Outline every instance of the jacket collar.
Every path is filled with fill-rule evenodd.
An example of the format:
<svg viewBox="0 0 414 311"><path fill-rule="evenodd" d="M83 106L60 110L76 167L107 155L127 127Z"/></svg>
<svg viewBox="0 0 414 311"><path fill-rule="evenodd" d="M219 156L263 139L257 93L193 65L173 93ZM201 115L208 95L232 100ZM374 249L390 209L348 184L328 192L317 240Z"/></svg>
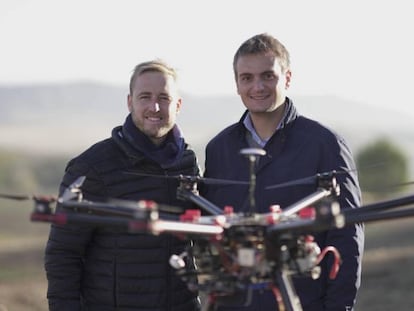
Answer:
<svg viewBox="0 0 414 311"><path fill-rule="evenodd" d="M140 131L134 126L130 113L126 119L123 125L115 128L112 133L112 137L119 147L131 158L138 161L147 158L159 164L163 168L170 168L180 161L180 160L186 147L185 141L179 128L176 124L171 131L167 135L165 142L160 146L156 146Z"/></svg>
<svg viewBox="0 0 414 311"><path fill-rule="evenodd" d="M292 122L298 117L298 113L294 105L293 106L293 102L290 98L286 97L284 105L285 105L286 113L285 111L284 116L278 128L278 129L282 129L289 125ZM249 112L246 110L243 114L239 121L239 124L245 129L244 120Z"/></svg>

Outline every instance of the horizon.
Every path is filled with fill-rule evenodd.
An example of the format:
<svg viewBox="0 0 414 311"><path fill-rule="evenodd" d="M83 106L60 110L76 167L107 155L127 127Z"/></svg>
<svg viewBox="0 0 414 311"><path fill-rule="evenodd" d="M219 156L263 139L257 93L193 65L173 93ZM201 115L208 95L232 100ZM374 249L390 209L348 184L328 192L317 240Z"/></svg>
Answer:
<svg viewBox="0 0 414 311"><path fill-rule="evenodd" d="M76 82L76 85L54 84L42 84L38 90L35 85L27 89L21 89L17 86L13 89L0 89L1 104L0 142L3 147L12 147L29 152L50 154L55 153L73 154L80 152L97 141L108 137L112 128L123 123L128 112L125 93L126 89L95 83L88 85ZM406 153L411 167L411 175L414 176L414 134L412 130L412 118L408 116L381 106L374 109L368 105L337 96L300 95L291 97L299 113L317 121L333 129L347 140L351 149L356 153L363 146L381 137L385 137ZM210 95L205 96L184 94L184 107L177 120L188 142L196 148L201 160L203 156L203 149L208 140L225 127L239 120L245 108L237 95L230 96ZM61 137L62 131L69 134L62 141ZM205 118L212 113L214 111L214 118ZM84 130L84 124L88 124L88 131Z"/></svg>

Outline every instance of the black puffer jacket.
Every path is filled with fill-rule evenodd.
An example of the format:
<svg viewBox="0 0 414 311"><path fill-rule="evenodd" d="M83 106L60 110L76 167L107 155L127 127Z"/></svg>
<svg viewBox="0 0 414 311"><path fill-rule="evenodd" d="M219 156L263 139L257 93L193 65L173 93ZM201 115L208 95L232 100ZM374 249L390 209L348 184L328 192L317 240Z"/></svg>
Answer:
<svg viewBox="0 0 414 311"><path fill-rule="evenodd" d="M171 255L181 253L185 242L170 235L131 234L122 229L106 226L88 226L72 225L60 226L52 225L45 255L45 265L48 281L48 297L50 310L129 311L193 311L199 309L199 302L195 293L189 291L185 283L178 278L168 262ZM133 175L123 172L132 171L156 175L199 174L199 169L194 152L187 146L179 163L168 169L163 169L156 163L140 154L125 141L121 133L121 126L113 130L111 137L94 145L80 155L69 162L61 186L61 192L71 184L77 177L85 175L87 177L81 188L85 199L94 201L106 198L118 198L128 200L153 200L159 203L179 206L190 207L189 203L176 199L177 180L173 178L163 178Z"/></svg>

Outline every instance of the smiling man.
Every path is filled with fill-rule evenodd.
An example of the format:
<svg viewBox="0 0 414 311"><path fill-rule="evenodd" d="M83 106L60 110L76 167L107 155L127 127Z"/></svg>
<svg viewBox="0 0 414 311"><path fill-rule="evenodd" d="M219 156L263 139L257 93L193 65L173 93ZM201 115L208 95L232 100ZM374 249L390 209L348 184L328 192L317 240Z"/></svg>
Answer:
<svg viewBox="0 0 414 311"><path fill-rule="evenodd" d="M357 208L361 205L360 192L354 161L350 150L341 136L317 122L304 117L299 114L287 93L292 81L289 52L284 45L271 35L263 33L246 40L235 53L233 64L237 91L246 109L239 122L229 126L215 136L206 146L205 167L204 177L245 181L249 180L249 163L239 151L246 148L262 148L267 153L258 159L255 169L256 176L255 212L266 213L271 205L278 205L283 209L316 191L317 185L301 185L265 190L269 186L335 170L345 172L337 177L340 188L339 202L342 209ZM315 239L321 249L330 246L336 247L343 260L338 274L334 280L329 278L329 271L334 259L328 256L321 263L322 274L316 281L309 276L294 277L294 285L304 311L339 311L352 310L360 283L364 237L363 224L356 224L344 228L324 231L315 235ZM217 186L208 184L202 186L201 193L204 197L220 207L233 206L235 212L248 212L251 208L248 186L236 185ZM267 311L278 310L277 302L271 290L258 289L254 292L248 305L238 305L222 306L220 310Z"/></svg>
<svg viewBox="0 0 414 311"><path fill-rule="evenodd" d="M187 285L176 275L176 271L168 264L170 255L180 253L185 249L186 242L169 235L131 234L125 229L91 223L89 226L74 224L62 226L52 225L46 249L45 266L48 282L48 291L49 311L78 311L82 310L111 311L147 310L160 311L197 311L201 307L196 293L188 290ZM110 137L93 145L68 163L60 188L60 194L80 176L86 177L81 189L84 199L91 201L104 201L115 198L133 201L150 200L160 204L167 204L187 208L191 207L190 203L178 200L176 196L177 180L161 178L167 175L199 175L199 169L195 154L186 143L175 120L182 104L182 100L178 92L175 70L162 61L154 60L137 65L130 80L130 91L127 97L128 108L130 112L123 125L114 128ZM68 213L74 211L58 206L58 210ZM124 174L128 171L135 171L138 175ZM193 263L189 258L187 263L190 267ZM161 175L156 177L147 175Z"/></svg>

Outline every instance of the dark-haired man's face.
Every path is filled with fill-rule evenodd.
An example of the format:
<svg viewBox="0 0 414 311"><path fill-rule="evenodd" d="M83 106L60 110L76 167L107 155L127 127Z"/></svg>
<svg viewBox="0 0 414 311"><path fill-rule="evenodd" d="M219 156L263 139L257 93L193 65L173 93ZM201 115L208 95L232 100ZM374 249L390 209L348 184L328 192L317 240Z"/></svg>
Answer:
<svg viewBox="0 0 414 311"><path fill-rule="evenodd" d="M262 53L258 54L251 54L240 56L236 64L237 74L236 81L237 91L247 109L252 113L257 113L272 112L285 103L286 93L289 86L291 75L290 71L283 71L277 58L271 53Z"/></svg>

